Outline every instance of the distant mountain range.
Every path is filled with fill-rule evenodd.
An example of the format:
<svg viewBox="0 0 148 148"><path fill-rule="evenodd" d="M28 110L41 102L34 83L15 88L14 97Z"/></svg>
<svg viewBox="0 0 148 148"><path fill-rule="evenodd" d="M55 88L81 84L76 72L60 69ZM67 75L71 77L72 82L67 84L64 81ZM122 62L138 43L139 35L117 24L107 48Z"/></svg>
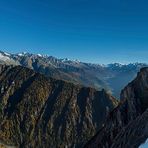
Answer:
<svg viewBox="0 0 148 148"><path fill-rule="evenodd" d="M122 88L127 85L130 81L134 79L138 71L142 68L148 66L147 64L143 63L133 63L125 65L124 65L117 63L110 64L106 65L94 64L81 62L77 60L61 59L60 59L50 56L38 54L23 53L15 54L11 54L0 51L0 63L2 64L15 65L19 65L30 68L36 71L44 74L47 76L58 79L63 80L74 83L75 84L80 84L87 87L92 87L97 89L100 90L103 88L118 98L119 98L120 93Z"/></svg>

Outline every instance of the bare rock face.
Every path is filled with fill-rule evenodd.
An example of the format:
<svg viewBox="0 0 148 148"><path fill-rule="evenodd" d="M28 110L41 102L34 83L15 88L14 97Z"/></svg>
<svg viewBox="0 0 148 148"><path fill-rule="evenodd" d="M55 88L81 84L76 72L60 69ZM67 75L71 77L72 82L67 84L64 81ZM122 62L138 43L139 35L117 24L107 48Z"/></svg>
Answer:
<svg viewBox="0 0 148 148"><path fill-rule="evenodd" d="M140 114L146 110L148 106L148 68L142 68L140 72L138 73L137 78L133 81L126 87L122 90L121 95L121 100L127 100L128 108L128 115L129 120Z"/></svg>
<svg viewBox="0 0 148 148"><path fill-rule="evenodd" d="M119 104L114 110L109 113L105 123L101 130L87 143L85 147L88 148L138 148L139 145L147 139L148 135L148 109L147 111L148 105L148 68L143 68L138 74L136 79L130 83L122 90L121 95L121 101Z"/></svg>
<svg viewBox="0 0 148 148"><path fill-rule="evenodd" d="M138 148L141 143L144 143L148 136L148 110L146 110L143 114L139 116L134 120L130 122L129 122L128 126L127 126L121 130L121 131L115 139L111 147L112 148Z"/></svg>
<svg viewBox="0 0 148 148"><path fill-rule="evenodd" d="M95 135L103 123L106 117L108 112L114 108L117 102L113 97L107 94L104 90L100 91L96 91L95 89L83 87L62 81L44 77L44 76L29 69L18 66L14 67L8 66L4 66L0 65L0 132L0 140L7 145L12 145L18 147L37 147L35 148L45 147L52 148L57 147L61 148L70 147L82 147L91 137Z"/></svg>

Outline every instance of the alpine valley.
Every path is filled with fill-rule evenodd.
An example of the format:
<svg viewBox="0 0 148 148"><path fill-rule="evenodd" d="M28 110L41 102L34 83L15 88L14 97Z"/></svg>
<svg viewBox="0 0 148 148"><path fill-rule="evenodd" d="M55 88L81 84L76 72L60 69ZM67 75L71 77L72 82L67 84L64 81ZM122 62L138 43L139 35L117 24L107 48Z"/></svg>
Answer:
<svg viewBox="0 0 148 148"><path fill-rule="evenodd" d="M74 61L66 59L58 59L51 56L45 56L26 53L16 54L9 54L4 52L0 52L0 134L0 147L7 148L91 148L137 148L148 139L148 71L147 64L139 63L124 65L118 63L105 65L85 63L76 60Z"/></svg>
<svg viewBox="0 0 148 148"><path fill-rule="evenodd" d="M0 62L1 64L14 65L19 65L32 69L49 77L74 83L75 84L79 84L88 87L92 87L98 90L100 90L103 88L113 95L118 98L120 98L120 93L123 88L124 87L131 81L136 77L138 71L142 68L148 66L147 64L143 63L131 63L126 65L124 64L115 63L106 65L96 64L87 63L81 62L77 60L71 60L66 58L64 59L59 59L51 56L38 54L32 54L24 52L23 53L13 54L8 53L0 51Z"/></svg>

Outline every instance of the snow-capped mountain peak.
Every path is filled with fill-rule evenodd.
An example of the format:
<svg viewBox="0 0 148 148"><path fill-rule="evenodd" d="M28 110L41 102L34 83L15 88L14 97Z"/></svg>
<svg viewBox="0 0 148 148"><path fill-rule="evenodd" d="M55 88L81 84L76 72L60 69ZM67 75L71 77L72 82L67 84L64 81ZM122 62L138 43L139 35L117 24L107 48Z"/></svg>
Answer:
<svg viewBox="0 0 148 148"><path fill-rule="evenodd" d="M0 59L4 61L10 60L10 58L9 57L4 55L1 53L0 54Z"/></svg>
<svg viewBox="0 0 148 148"><path fill-rule="evenodd" d="M0 60L6 61L10 60L10 54L6 53L7 52L0 51Z"/></svg>

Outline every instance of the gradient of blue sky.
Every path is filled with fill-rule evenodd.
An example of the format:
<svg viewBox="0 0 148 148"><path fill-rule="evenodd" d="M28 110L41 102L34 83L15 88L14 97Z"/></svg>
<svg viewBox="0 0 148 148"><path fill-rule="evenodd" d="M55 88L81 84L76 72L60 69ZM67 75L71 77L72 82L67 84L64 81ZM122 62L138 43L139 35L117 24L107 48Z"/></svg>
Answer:
<svg viewBox="0 0 148 148"><path fill-rule="evenodd" d="M123 63L134 62L148 62L148 0L0 0L0 49L10 52L19 52L24 51L47 54L63 58L64 57L75 59L79 59L88 62L102 63L119 62Z"/></svg>

